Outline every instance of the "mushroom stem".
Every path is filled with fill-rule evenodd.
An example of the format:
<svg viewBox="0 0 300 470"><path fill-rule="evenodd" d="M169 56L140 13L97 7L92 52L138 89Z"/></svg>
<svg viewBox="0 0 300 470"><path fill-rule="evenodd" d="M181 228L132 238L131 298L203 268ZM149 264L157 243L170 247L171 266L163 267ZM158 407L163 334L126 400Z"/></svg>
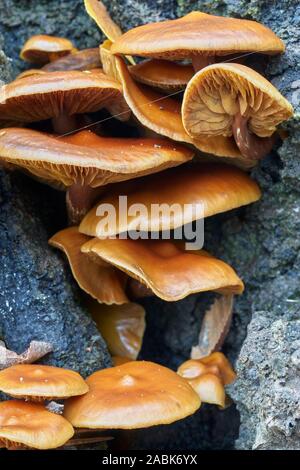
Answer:
<svg viewBox="0 0 300 470"><path fill-rule="evenodd" d="M89 210L92 206L98 196L101 192L101 188L93 188L89 186L77 184L73 184L67 191L66 196L66 203L68 215L69 225L78 225Z"/></svg>
<svg viewBox="0 0 300 470"><path fill-rule="evenodd" d="M60 115L54 118L52 118L52 124L54 132L60 135L66 134L67 133L72 132L78 128L78 123L77 119L75 115L70 116L65 114L60 114Z"/></svg>
<svg viewBox="0 0 300 470"><path fill-rule="evenodd" d="M248 118L238 113L234 117L232 127L233 135L235 139L237 145L243 156L248 159L254 160L258 160L262 158L270 152L278 137L275 132L272 136L263 138L256 135L249 130L248 123Z"/></svg>
<svg viewBox="0 0 300 470"><path fill-rule="evenodd" d="M196 54L192 56L192 63L195 73L196 73L207 66L212 64L216 62L215 57L214 55L206 55Z"/></svg>

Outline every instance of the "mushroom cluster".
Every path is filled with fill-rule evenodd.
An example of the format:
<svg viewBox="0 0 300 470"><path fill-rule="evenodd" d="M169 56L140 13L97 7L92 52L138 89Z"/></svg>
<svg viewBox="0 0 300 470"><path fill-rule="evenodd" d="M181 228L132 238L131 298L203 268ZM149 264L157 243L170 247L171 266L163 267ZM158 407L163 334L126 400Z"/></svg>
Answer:
<svg viewBox="0 0 300 470"><path fill-rule="evenodd" d="M0 163L9 170L18 169L38 180L65 192L69 226L52 236L48 243L66 254L73 275L82 291L85 304L106 341L114 362L114 367L96 372L85 381L75 372L44 366L14 366L0 372L0 390L13 397L31 401L8 401L0 404L0 444L10 447L54 448L64 445L74 435L73 427L96 429L130 429L170 423L194 413L203 402L226 406L225 386L235 379L235 374L226 358L216 350L222 346L220 341L211 346L212 355L189 360L180 366L177 373L157 364L137 360L142 345L145 328L145 310L135 301L146 296L156 296L167 302L175 302L192 294L210 291L230 297L244 291L243 281L231 266L200 248L190 249L183 235L179 240L174 232L205 218L259 201L262 192L246 171L267 154L280 137L276 127L293 115L292 107L273 85L256 71L241 63L249 54L275 55L284 52L284 44L270 29L256 22L193 12L182 18L139 26L123 34L110 17L104 5L99 0L83 0L87 11L107 38L99 47L78 51L70 40L42 35L31 37L21 50L21 57L36 67L25 71L12 82L0 88ZM56 415L46 409L44 402L51 399L65 400L64 416ZM116 215L114 223L109 225L107 215L98 207L111 207ZM174 207L202 208L201 214L193 210L177 213ZM153 205L172 208L168 213L152 212ZM127 199L127 207L123 208L121 196ZM128 211L138 206L144 210Z"/></svg>

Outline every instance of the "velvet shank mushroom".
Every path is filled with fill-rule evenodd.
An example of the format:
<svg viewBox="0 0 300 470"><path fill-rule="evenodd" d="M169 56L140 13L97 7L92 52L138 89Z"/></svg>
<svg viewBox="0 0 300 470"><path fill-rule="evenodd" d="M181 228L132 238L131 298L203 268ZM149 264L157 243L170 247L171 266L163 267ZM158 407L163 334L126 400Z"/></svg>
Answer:
<svg viewBox="0 0 300 470"><path fill-rule="evenodd" d="M38 404L28 403L18 400L5 401L0 403L0 444L10 449L26 448L41 449L52 449L63 446L74 434L74 430L71 424L63 417L57 414L50 412L41 405Z"/></svg>
<svg viewBox="0 0 300 470"><path fill-rule="evenodd" d="M76 50L70 40L63 38L45 35L36 35L29 38L21 50L20 57L24 60L32 63L39 64L45 64L61 57L67 55Z"/></svg>
<svg viewBox="0 0 300 470"><path fill-rule="evenodd" d="M123 95L128 105L135 116L142 125L157 133L177 141L192 144L200 151L223 157L240 158L240 153L235 143L233 138L220 136L216 136L212 138L208 136L200 137L196 139L191 138L184 128L182 123L181 110L181 103L175 99L164 95L147 86L136 83L131 76L130 72L122 58L116 56L116 63L117 71L123 87Z"/></svg>
<svg viewBox="0 0 300 470"><path fill-rule="evenodd" d="M139 354L142 344L145 328L145 311L143 307L135 303L128 303L121 305L115 305L109 306L101 305L94 301L89 301L87 304L88 309L92 316L96 324L108 347L109 351L112 356L120 356L135 360Z"/></svg>
<svg viewBox="0 0 300 470"><path fill-rule="evenodd" d="M89 389L82 377L75 371L44 365L24 364L22 365L16 365L0 371L0 391L1 391L15 398L23 398L32 401L40 401L60 399L65 399L73 396L85 394Z"/></svg>
<svg viewBox="0 0 300 470"><path fill-rule="evenodd" d="M225 136L229 137L233 135L244 158L257 160L270 151L275 141L276 126L293 115L292 107L273 85L262 76L253 70L240 64L227 63L211 65L200 71L190 80L185 92L182 107L183 124L188 134L193 138L197 138L207 136L212 137Z"/></svg>
<svg viewBox="0 0 300 470"><path fill-rule="evenodd" d="M68 400L65 404L64 415L74 426L79 428L110 429L127 429L144 428L156 425L171 423L184 418L192 414L199 408L201 403L199 398L187 381L174 372L155 363L143 361L133 361L119 366L99 371L91 375L87 380L90 391L83 397Z"/></svg>
<svg viewBox="0 0 300 470"><path fill-rule="evenodd" d="M89 240L87 236L78 232L77 227L70 227L55 234L49 241L50 245L63 251L67 257L74 277L80 287L88 294L99 302L110 305L113 304L122 304L129 301L125 292L125 288L127 276L116 268L97 257L93 260L85 254L81 252L81 246Z"/></svg>
<svg viewBox="0 0 300 470"><path fill-rule="evenodd" d="M99 53L99 48L90 48L75 52L64 57L58 59L50 63L45 65L42 70L47 72L62 71L74 70L80 71L93 70L91 69L101 68L101 65Z"/></svg>
<svg viewBox="0 0 300 470"><path fill-rule="evenodd" d="M182 208L186 205L195 208L199 205L202 209L201 216L206 217L242 206L257 201L260 197L261 193L257 183L241 170L224 164L197 164L171 170L139 180L133 181L127 190L121 189L116 184L116 189L112 188L110 192L98 199L97 204L85 217L81 223L80 230L87 235L101 238L105 236L113 236L120 233L136 229L154 232L176 228L200 218L196 211L171 211L164 213L153 209L153 203L163 208L166 203L169 207ZM100 223L106 215L97 214L97 207L108 204L113 206L117 215L116 224L108 228ZM137 204L141 204L146 208L145 213L127 214L127 217L120 213L120 203L119 196L120 192L127 197L127 208L133 207Z"/></svg>
<svg viewBox="0 0 300 470"><path fill-rule="evenodd" d="M96 255L117 267L150 288L155 295L167 301L177 301L191 294L210 290L225 293L242 293L244 288L242 281L230 266L224 262L215 258L204 251L186 251L183 244L167 240L139 240L106 238L107 239L93 239L82 246L82 251L92 256Z"/></svg>
<svg viewBox="0 0 300 470"><path fill-rule="evenodd" d="M89 131L83 131L64 137L56 137L29 129L11 128L0 131L0 160L25 170L44 182L67 190L67 205L71 223L77 223L90 208L99 193L99 187L114 182L130 179L184 163L192 158L193 152L184 147L162 139L133 139L103 138Z"/></svg>
<svg viewBox="0 0 300 470"><path fill-rule="evenodd" d="M196 71L214 61L218 55L222 57L238 53L257 52L267 54L275 54L284 52L284 44L271 30L263 25L253 21L210 15L195 11L181 18L148 24L131 29L116 40L112 47L112 53L117 54L135 55L150 58L176 60L191 59Z"/></svg>

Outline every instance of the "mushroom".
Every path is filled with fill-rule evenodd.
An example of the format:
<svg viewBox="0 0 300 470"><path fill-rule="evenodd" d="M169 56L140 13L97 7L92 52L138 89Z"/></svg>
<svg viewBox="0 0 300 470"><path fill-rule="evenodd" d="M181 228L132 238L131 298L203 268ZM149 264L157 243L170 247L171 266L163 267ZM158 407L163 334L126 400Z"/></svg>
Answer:
<svg viewBox="0 0 300 470"><path fill-rule="evenodd" d="M106 107L112 114L116 114L122 120L129 119L129 110L122 96L122 90L119 83L99 71L95 73L80 71L59 71L34 75L16 80L0 88L0 109L1 119L30 123L48 119L52 119L53 127L55 132L62 134L72 131L78 127L75 115L97 111Z"/></svg>
<svg viewBox="0 0 300 470"><path fill-rule="evenodd" d="M243 282L229 265L202 250L187 252L183 244L168 240L124 239L107 238L105 239L93 239L86 243L81 248L83 252L93 256L97 255L102 259L112 264L132 277L149 287L155 295L166 301L177 301L193 293L197 293L211 290L223 293L242 293L244 288Z"/></svg>
<svg viewBox="0 0 300 470"><path fill-rule="evenodd" d="M187 381L171 370L155 363L143 361L132 361L119 366L95 372L87 380L90 390L84 397L67 400L64 411L65 418L78 428L109 429L131 429L144 428L156 425L173 423L194 413L199 408L201 403L199 398Z"/></svg>
<svg viewBox="0 0 300 470"><path fill-rule="evenodd" d="M111 41L113 42L123 34L119 26L113 21L108 12L105 6L101 1L95 0L84 0L85 9L89 15L96 23L105 36Z"/></svg>
<svg viewBox="0 0 300 470"><path fill-rule="evenodd" d="M127 357L121 356L112 356L112 361L114 366L119 366L126 363L131 362L133 360Z"/></svg>
<svg viewBox="0 0 300 470"><path fill-rule="evenodd" d="M28 403L18 400L5 401L0 403L0 444L10 449L34 448L35 449L52 449L63 446L74 434L74 430L72 426L63 416L50 412L41 405L38 404Z"/></svg>
<svg viewBox="0 0 300 470"><path fill-rule="evenodd" d="M88 301L87 306L98 328L108 347L109 351L112 356L120 356L135 360L139 354L142 344L145 328L145 311L143 307L135 303L128 303L121 305L104 306L94 301Z"/></svg>
<svg viewBox="0 0 300 470"><path fill-rule="evenodd" d="M47 72L75 70L80 71L93 70L91 69L101 68L100 56L98 48L90 48L75 52L64 57L58 59L45 65L42 70Z"/></svg>
<svg viewBox="0 0 300 470"><path fill-rule="evenodd" d="M111 53L111 47L112 43L111 41L107 39L101 44L99 48L101 61L103 69L106 75L111 77L118 81L119 81L119 77L116 65L116 60L115 56Z"/></svg>
<svg viewBox="0 0 300 470"><path fill-rule="evenodd" d="M82 377L77 372L70 370L51 366L31 364L23 364L21 365L15 365L0 371L0 391L15 398L22 398L37 402L42 402L46 400L65 399L73 396L85 394L89 389Z"/></svg>
<svg viewBox="0 0 300 470"><path fill-rule="evenodd" d="M125 288L127 276L116 268L97 257L94 259L81 252L81 246L89 240L87 236L78 232L78 227L70 227L55 234L49 241L50 245L63 251L67 257L74 277L80 287L88 294L99 302L110 305L113 304L122 304L129 301L125 293Z"/></svg>
<svg viewBox="0 0 300 470"><path fill-rule="evenodd" d="M184 225L202 217L206 217L242 206L256 201L260 198L261 194L258 184L240 169L223 164L196 164L174 169L132 182L128 189L124 188L112 188L110 192L98 199L97 204L83 219L80 226L80 231L90 236L101 238L105 236L114 236L120 233L132 230L149 231L153 232L174 229ZM108 204L114 208L117 215L116 222L113 226L107 228L101 222L104 217L97 213L97 208ZM126 218L120 208L120 193L128 198L126 204L128 208L133 207L137 204L142 204L145 209L145 213L127 213ZM198 207L202 209L201 214L197 214L197 210L175 211L169 211L165 213L154 209L154 204L162 208L167 204L170 208Z"/></svg>
<svg viewBox="0 0 300 470"><path fill-rule="evenodd" d="M196 139L191 138L184 128L182 123L181 110L181 103L175 99L164 95L147 86L136 83L133 79L124 61L119 57L115 57L117 72L123 87L123 94L126 101L131 110L140 123L155 132L177 141L192 144L200 151L222 157L239 158L240 154L233 138L220 136L216 136L212 138L208 136L200 137Z"/></svg>
<svg viewBox="0 0 300 470"><path fill-rule="evenodd" d="M166 168L184 163L193 157L193 152L186 148L163 139L137 139L103 138L89 131L83 131L64 137L57 137L28 129L11 128L0 131L0 160L25 170L47 183L67 189L67 205L70 222L74 224L78 223L92 205L99 192L99 187L110 183L129 179L159 171Z"/></svg>
<svg viewBox="0 0 300 470"><path fill-rule="evenodd" d="M112 47L112 54L136 55L148 58L174 60L191 59L196 71L215 61L217 57L222 57L238 53L256 52L267 54L275 54L284 52L284 44L270 29L263 25L253 21L211 15L197 11L193 11L182 18L143 25L132 29L116 39Z"/></svg>
<svg viewBox="0 0 300 470"><path fill-rule="evenodd" d="M269 152L274 144L276 136L275 131L278 124L292 116L293 112L292 106L279 92L275 87L262 76L248 67L238 64L229 63L211 65L200 71L191 79L185 91L182 107L182 118L185 129L192 138L204 137L233 136L243 156L247 159L258 160Z"/></svg>
<svg viewBox="0 0 300 470"><path fill-rule="evenodd" d="M24 45L21 51L20 55L21 59L32 63L39 64L45 64L52 61L69 54L76 50L70 40L64 38L45 35L36 35L28 39Z"/></svg>
<svg viewBox="0 0 300 470"><path fill-rule="evenodd" d="M196 360L191 359L185 362L179 367L177 372L180 376L185 378L192 387L198 394L202 402L207 403L216 404L223 408L226 406L226 398L224 386L230 384L236 379L236 375L227 359L222 353L216 352L207 357Z"/></svg>

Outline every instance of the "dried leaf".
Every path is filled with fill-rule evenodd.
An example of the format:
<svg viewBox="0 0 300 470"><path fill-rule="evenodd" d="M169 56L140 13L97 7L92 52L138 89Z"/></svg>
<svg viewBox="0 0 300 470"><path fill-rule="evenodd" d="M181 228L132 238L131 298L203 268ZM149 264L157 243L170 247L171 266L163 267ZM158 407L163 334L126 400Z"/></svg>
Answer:
<svg viewBox="0 0 300 470"><path fill-rule="evenodd" d="M222 295L216 299L211 307L206 312L203 319L199 335L199 341L198 345L192 348L191 355L191 359L199 359L209 355L213 352L217 351L221 348L229 330L232 318L233 304L233 295Z"/></svg>
<svg viewBox="0 0 300 470"><path fill-rule="evenodd" d="M0 344L0 370L4 369L11 366L18 364L30 364L36 361L52 351L53 351L53 347L50 343L39 341L32 341L29 346L27 350L21 354L18 354L6 348L5 344L2 341Z"/></svg>

